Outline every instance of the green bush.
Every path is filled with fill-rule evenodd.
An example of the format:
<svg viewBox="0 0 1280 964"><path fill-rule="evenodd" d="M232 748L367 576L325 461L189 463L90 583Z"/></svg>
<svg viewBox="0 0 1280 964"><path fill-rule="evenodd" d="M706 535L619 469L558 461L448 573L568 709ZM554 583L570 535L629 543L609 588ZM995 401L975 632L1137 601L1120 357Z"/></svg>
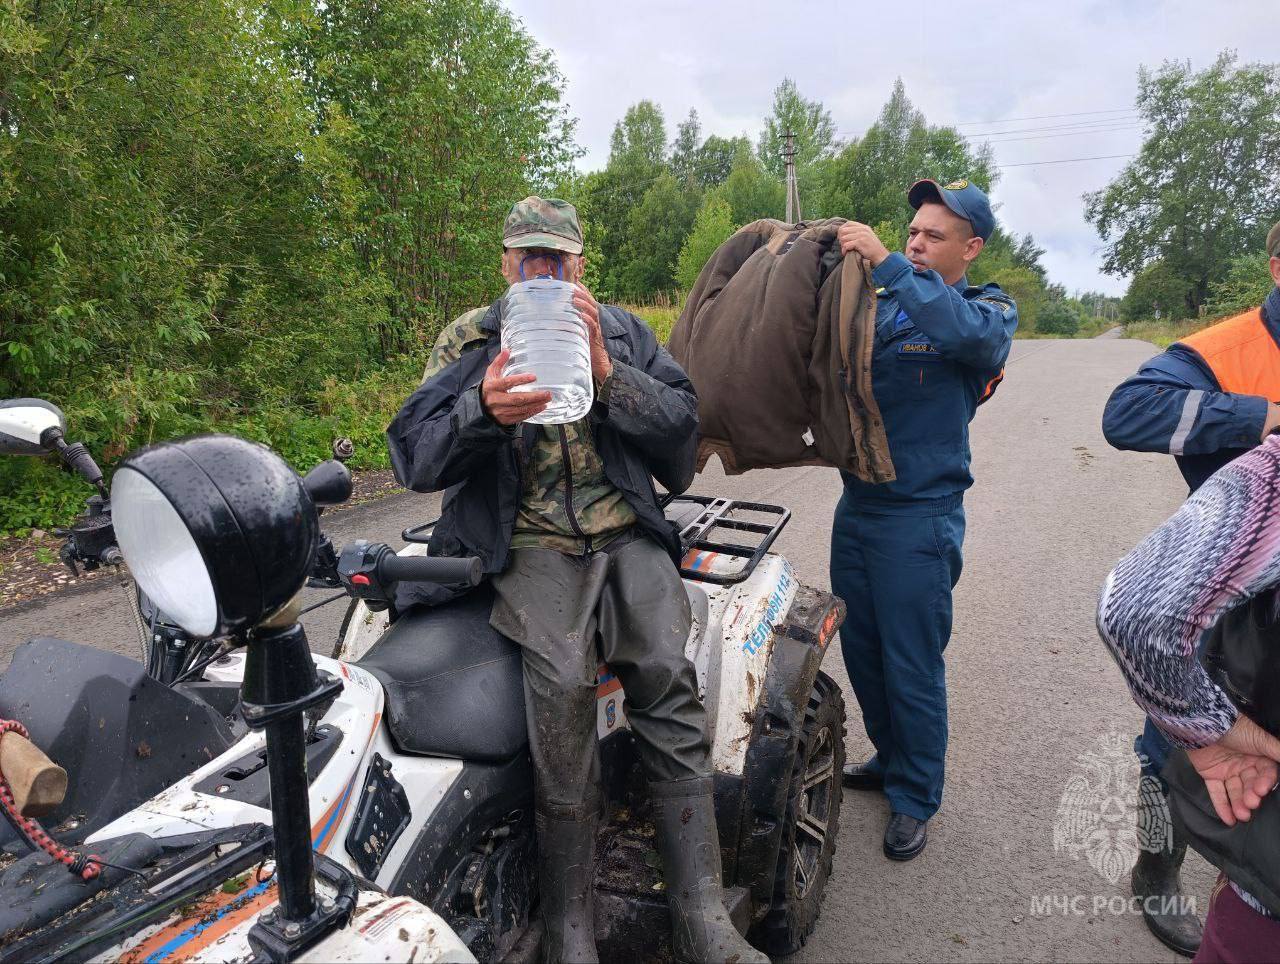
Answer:
<svg viewBox="0 0 1280 964"><path fill-rule="evenodd" d="M69 439L84 442L109 478L117 461L137 444L211 431L225 432L258 441L274 449L301 474L330 455L333 439L348 436L355 443L355 454L347 464L354 469L377 469L390 467L384 432L392 417L417 386L423 361L416 356L401 356L376 372L346 382L332 377L317 387L313 400L306 405L285 403L261 406L250 412L227 411L207 422L201 419L197 409L189 412L137 390L139 381L106 386L102 397L64 405ZM0 535L68 525L80 511L93 490L50 458L0 457ZM130 427L147 426L137 441L121 441Z"/></svg>
<svg viewBox="0 0 1280 964"><path fill-rule="evenodd" d="M1136 321L1158 317L1162 320L1173 321L1187 318L1192 314L1188 300L1193 290L1194 285L1161 260L1147 266L1133 278L1121 304L1121 311L1125 321Z"/></svg>
<svg viewBox="0 0 1280 964"><path fill-rule="evenodd" d="M1054 299L1040 308L1036 324L1036 331L1043 334L1050 334L1071 337L1076 335L1080 326L1079 316L1072 306L1063 300Z"/></svg>
<svg viewBox="0 0 1280 964"><path fill-rule="evenodd" d="M709 194L698 211L692 228L681 247L676 267L676 282L686 292L692 288L704 266L720 245L735 231L730 204L715 194Z"/></svg>
<svg viewBox="0 0 1280 964"><path fill-rule="evenodd" d="M86 443L105 470L138 444L197 432L225 430L270 443L300 470L327 456L334 435L354 437L357 468L386 465L383 427L416 383L423 359L443 322L502 290L497 268L502 217L511 201L545 188L565 171L574 153L556 62L496 0L388 0L380 4L241 3L236 0L132 0L128 3L0 2L0 397L38 396L57 402L67 412L70 437ZM83 484L41 459L0 459L0 533L69 522L88 492Z"/></svg>
<svg viewBox="0 0 1280 964"><path fill-rule="evenodd" d="M1265 252L1236 257L1229 263L1226 275L1220 282L1211 283L1209 299L1206 304L1206 314L1211 317L1232 315L1257 306L1265 299L1275 285L1269 271L1269 259Z"/></svg>

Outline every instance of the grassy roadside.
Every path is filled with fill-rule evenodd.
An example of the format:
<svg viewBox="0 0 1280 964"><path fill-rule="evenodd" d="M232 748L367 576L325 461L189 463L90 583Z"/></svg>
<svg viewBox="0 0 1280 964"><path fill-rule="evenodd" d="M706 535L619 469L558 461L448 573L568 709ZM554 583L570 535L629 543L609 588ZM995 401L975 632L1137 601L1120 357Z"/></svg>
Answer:
<svg viewBox="0 0 1280 964"><path fill-rule="evenodd" d="M1222 318L1202 318L1174 322L1154 320L1146 320L1128 323L1124 326L1126 338L1151 342L1163 350L1173 343L1193 333L1218 322Z"/></svg>
<svg viewBox="0 0 1280 964"><path fill-rule="evenodd" d="M665 344L684 306L684 298L682 294L678 300L665 299L653 305L621 304L619 306L643 319L653 329L660 343Z"/></svg>

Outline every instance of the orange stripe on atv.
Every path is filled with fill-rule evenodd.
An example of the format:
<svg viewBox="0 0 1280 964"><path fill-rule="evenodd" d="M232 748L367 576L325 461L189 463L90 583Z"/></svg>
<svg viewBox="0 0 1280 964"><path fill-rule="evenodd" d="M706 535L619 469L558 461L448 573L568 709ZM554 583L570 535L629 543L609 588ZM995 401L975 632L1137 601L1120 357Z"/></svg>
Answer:
<svg viewBox="0 0 1280 964"><path fill-rule="evenodd" d="M223 937L244 922L256 916L277 902L276 883L273 879L265 891L229 912L225 910L244 900L244 894L228 894L220 891L198 904L199 917L188 916L167 925L138 946L122 955L121 962L136 964L152 959L187 960ZM361 775L357 771L338 797L312 829L313 848L322 853L327 852L352 796L353 783ZM176 953L155 959L155 954L188 931L197 931ZM370 742L376 732L382 713L375 715L369 735Z"/></svg>

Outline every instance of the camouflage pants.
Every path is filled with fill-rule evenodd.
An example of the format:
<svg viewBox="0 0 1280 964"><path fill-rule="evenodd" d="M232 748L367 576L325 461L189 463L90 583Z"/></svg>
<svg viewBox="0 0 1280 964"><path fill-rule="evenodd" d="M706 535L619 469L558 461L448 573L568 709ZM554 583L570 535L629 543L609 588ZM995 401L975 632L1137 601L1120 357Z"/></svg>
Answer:
<svg viewBox="0 0 1280 964"><path fill-rule="evenodd" d="M708 775L708 741L705 713L698 695L695 669L683 653L691 624L688 598L669 556L650 539L621 537L602 550L576 557L547 548L513 549L509 567L493 581L496 594L490 625L522 647L527 719L531 752L537 775L537 806L549 815L572 819L596 804L600 765L597 752L596 677L601 658L619 678L625 691L625 707L648 780L665 781Z"/></svg>

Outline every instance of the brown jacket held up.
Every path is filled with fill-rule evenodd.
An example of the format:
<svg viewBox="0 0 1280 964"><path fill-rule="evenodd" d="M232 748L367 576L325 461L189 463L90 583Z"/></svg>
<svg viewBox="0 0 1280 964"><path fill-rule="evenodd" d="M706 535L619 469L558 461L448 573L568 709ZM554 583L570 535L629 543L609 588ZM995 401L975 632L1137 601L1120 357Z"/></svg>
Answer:
<svg viewBox="0 0 1280 964"><path fill-rule="evenodd" d="M711 454L718 454L728 475L752 469L831 464L873 484L894 480L895 473L880 412L872 392L871 365L877 304L868 268L860 258L842 258L835 236L844 219L835 218L793 225L767 219L747 224L721 245L704 267L673 330L668 349L689 376L698 393L700 426L697 464L700 471Z"/></svg>

